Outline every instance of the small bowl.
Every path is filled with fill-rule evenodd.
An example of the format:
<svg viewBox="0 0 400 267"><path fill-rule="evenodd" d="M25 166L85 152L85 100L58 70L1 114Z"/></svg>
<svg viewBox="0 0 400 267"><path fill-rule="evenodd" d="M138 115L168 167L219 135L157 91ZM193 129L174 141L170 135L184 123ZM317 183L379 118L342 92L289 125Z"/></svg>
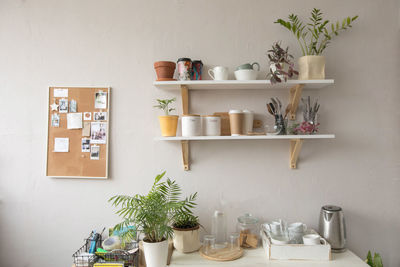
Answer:
<svg viewBox="0 0 400 267"><path fill-rule="evenodd" d="M257 80L258 72L258 71L250 69L243 69L239 70L236 70L234 73L236 80Z"/></svg>

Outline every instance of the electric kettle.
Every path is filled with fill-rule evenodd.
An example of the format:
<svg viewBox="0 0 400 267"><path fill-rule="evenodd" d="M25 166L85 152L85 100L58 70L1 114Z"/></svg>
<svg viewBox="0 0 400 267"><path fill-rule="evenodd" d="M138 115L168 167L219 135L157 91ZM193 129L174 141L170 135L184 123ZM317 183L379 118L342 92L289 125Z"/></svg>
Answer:
<svg viewBox="0 0 400 267"><path fill-rule="evenodd" d="M337 252L337 253L346 251L346 228L345 224L344 215L341 207L336 206L332 205L326 205L321 208L320 214L319 225L319 229L320 235L324 238L329 242L331 246L332 252Z"/></svg>

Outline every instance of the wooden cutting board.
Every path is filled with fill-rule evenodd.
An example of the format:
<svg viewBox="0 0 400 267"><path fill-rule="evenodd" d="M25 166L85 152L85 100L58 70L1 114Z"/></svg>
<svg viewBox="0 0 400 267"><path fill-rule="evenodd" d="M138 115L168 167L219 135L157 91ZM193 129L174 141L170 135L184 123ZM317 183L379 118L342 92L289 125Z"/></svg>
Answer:
<svg viewBox="0 0 400 267"><path fill-rule="evenodd" d="M201 256L209 260L218 261L231 261L235 260L243 256L244 251L241 247L240 249L233 251L229 249L231 248L224 248L216 250L212 253L208 255L204 254L203 249L203 247L202 247L199 252Z"/></svg>
<svg viewBox="0 0 400 267"><path fill-rule="evenodd" d="M221 117L221 135L224 136L229 136L231 135L230 126L229 113L227 112L215 112L214 115L217 115Z"/></svg>

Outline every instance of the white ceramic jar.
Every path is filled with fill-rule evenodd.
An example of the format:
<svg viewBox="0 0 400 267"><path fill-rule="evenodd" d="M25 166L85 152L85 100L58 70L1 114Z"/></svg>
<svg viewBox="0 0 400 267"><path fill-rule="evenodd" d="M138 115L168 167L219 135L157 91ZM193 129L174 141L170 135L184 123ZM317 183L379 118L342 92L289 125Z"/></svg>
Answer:
<svg viewBox="0 0 400 267"><path fill-rule="evenodd" d="M221 134L221 117L217 115L204 115L206 116L202 116L202 127L203 135L206 136L220 136Z"/></svg>
<svg viewBox="0 0 400 267"><path fill-rule="evenodd" d="M181 118L182 126L182 136L188 137L191 136L200 136L202 132L201 127L201 119L200 115L197 115L192 114L188 115L182 115L182 120Z"/></svg>

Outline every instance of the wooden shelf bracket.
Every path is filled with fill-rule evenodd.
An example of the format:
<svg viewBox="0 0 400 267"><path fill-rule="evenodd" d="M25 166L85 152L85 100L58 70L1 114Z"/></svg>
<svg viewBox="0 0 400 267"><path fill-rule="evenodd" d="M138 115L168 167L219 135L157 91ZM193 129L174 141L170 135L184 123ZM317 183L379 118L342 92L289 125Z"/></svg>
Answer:
<svg viewBox="0 0 400 267"><path fill-rule="evenodd" d="M190 169L189 153L190 147L189 143L190 144L188 140L183 140L181 141L182 151L183 167L185 171L189 171ZM184 115L190 114L189 113L189 91L187 86L183 85L180 85L181 89L182 107L182 111Z"/></svg>
<svg viewBox="0 0 400 267"><path fill-rule="evenodd" d="M293 139L291 140L290 141L290 168L292 169L296 169L297 167L297 160L302 147L303 139Z"/></svg>
<svg viewBox="0 0 400 267"><path fill-rule="evenodd" d="M182 142L181 140L182 152L183 166L185 171L189 171L190 170L189 153L189 141L185 140L183 140Z"/></svg>
<svg viewBox="0 0 400 267"><path fill-rule="evenodd" d="M302 91L304 87L304 84L299 84L292 87L291 86L290 93L290 102L292 106L292 107L289 113L289 119L291 120L295 120L296 118L296 114L301 95L302 95Z"/></svg>

